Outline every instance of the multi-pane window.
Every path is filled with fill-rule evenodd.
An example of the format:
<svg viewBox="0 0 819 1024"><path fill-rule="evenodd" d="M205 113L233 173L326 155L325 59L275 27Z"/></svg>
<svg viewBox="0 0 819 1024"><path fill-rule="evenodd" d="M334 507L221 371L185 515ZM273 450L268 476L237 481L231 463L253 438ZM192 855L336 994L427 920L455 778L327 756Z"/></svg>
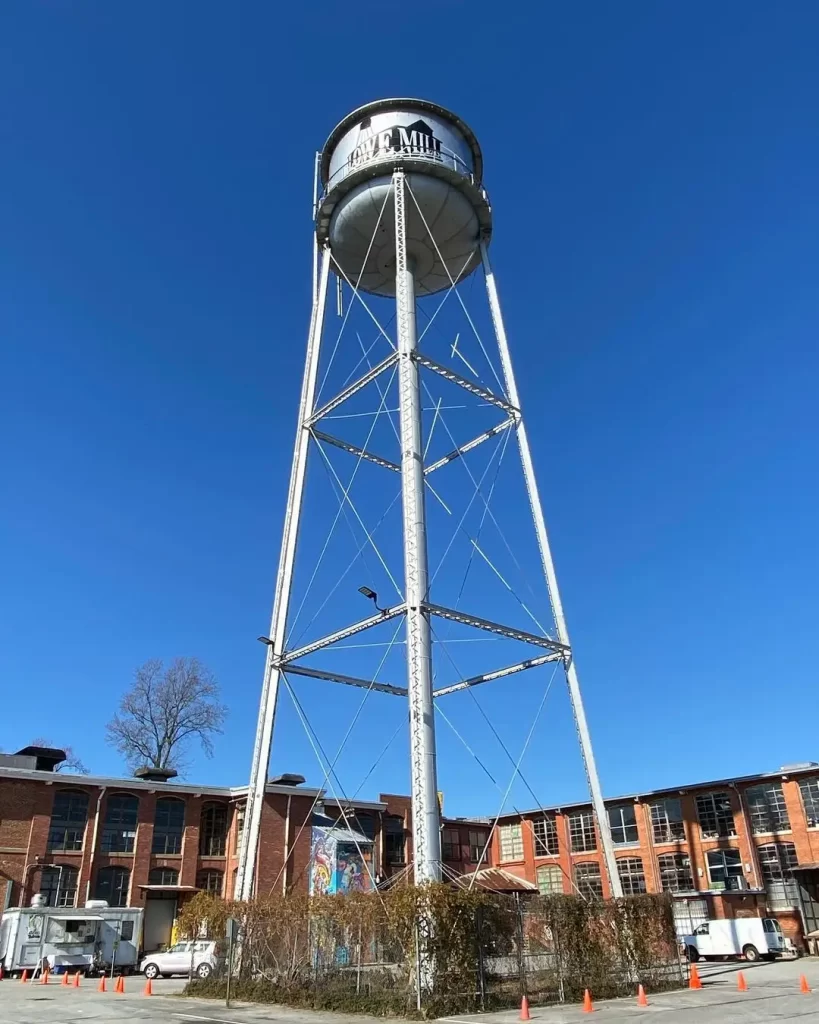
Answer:
<svg viewBox="0 0 819 1024"><path fill-rule="evenodd" d="M571 848L572 852L592 852L597 849L596 834L593 813L589 811L579 811L572 813L568 816Z"/></svg>
<svg viewBox="0 0 819 1024"><path fill-rule="evenodd" d="M185 805L183 801L175 798L160 798L156 803L156 807L152 848L152 852L159 855L176 854L181 852L185 818Z"/></svg>
<svg viewBox="0 0 819 1024"><path fill-rule="evenodd" d="M127 794L114 794L108 798L100 843L102 851L108 853L133 853L137 827L138 805L137 797Z"/></svg>
<svg viewBox="0 0 819 1024"><path fill-rule="evenodd" d="M681 805L681 801L677 798L671 798L651 804L651 817L654 843L666 843L685 839L685 830Z"/></svg>
<svg viewBox="0 0 819 1024"><path fill-rule="evenodd" d="M178 883L179 873L176 869L164 867L158 867L150 870L148 880L148 885L167 886L176 886Z"/></svg>
<svg viewBox="0 0 819 1024"><path fill-rule="evenodd" d="M203 807L200 822L199 851L200 856L224 856L226 851L228 824L228 809L226 804L208 804Z"/></svg>
<svg viewBox="0 0 819 1024"><path fill-rule="evenodd" d="M111 907L122 907L127 906L130 875L128 868L117 866L102 867L97 874L95 890L95 898L106 900Z"/></svg>
<svg viewBox="0 0 819 1024"><path fill-rule="evenodd" d="M595 862L582 862L574 865L574 880L578 893L588 899L602 898L603 894L600 865Z"/></svg>
<svg viewBox="0 0 819 1024"><path fill-rule="evenodd" d="M792 868L799 866L794 843L771 843L758 847L758 855L763 879L765 883L782 881L792 877Z"/></svg>
<svg viewBox="0 0 819 1024"><path fill-rule="evenodd" d="M617 860L617 868L624 895L632 896L646 893L646 883L642 860L640 857L625 857Z"/></svg>
<svg viewBox="0 0 819 1024"><path fill-rule="evenodd" d="M385 833L385 861L387 866L404 865L406 858L404 828L402 819L397 816L387 816L384 821Z"/></svg>
<svg viewBox="0 0 819 1024"><path fill-rule="evenodd" d="M799 865L794 843L771 843L759 847L757 851L763 880L768 895L768 905L770 909L783 909L799 905L798 885L793 878L793 869Z"/></svg>
<svg viewBox="0 0 819 1024"><path fill-rule="evenodd" d="M707 855L709 878L713 889L733 889L738 888L736 880L744 877L740 851L734 849L710 850Z"/></svg>
<svg viewBox="0 0 819 1024"><path fill-rule="evenodd" d="M752 830L755 834L790 830L790 822L781 784L777 782L748 788L745 792L750 816Z"/></svg>
<svg viewBox="0 0 819 1024"><path fill-rule="evenodd" d="M607 812L612 840L615 845L638 844L638 832L634 804L628 804L609 808Z"/></svg>
<svg viewBox="0 0 819 1024"><path fill-rule="evenodd" d="M43 896L47 906L56 907L74 907L76 903L78 876L78 871L77 867L55 865L43 869L41 875L40 892Z"/></svg>
<svg viewBox="0 0 819 1024"><path fill-rule="evenodd" d="M675 853L660 855L658 859L661 885L663 891L674 892L687 892L695 889L689 856L685 854Z"/></svg>
<svg viewBox="0 0 819 1024"><path fill-rule="evenodd" d="M815 827L819 826L819 779L815 778L806 779L800 780L799 785L808 827Z"/></svg>
<svg viewBox="0 0 819 1024"><path fill-rule="evenodd" d="M60 791L55 793L48 837L48 851L78 851L82 849L88 809L88 795L78 791Z"/></svg>
<svg viewBox="0 0 819 1024"><path fill-rule="evenodd" d="M213 869L200 871L197 875L196 885L198 889L220 896L222 895L223 885L223 872Z"/></svg>
<svg viewBox="0 0 819 1024"><path fill-rule="evenodd" d="M538 887L541 894L563 893L563 881L562 872L560 868L556 866L539 866L536 874Z"/></svg>
<svg viewBox="0 0 819 1024"><path fill-rule="evenodd" d="M485 859L485 852L488 839L488 833L481 831L469 831L470 862L476 864L483 863Z"/></svg>
<svg viewBox="0 0 819 1024"><path fill-rule="evenodd" d="M727 837L736 835L734 819L730 798L726 792L698 794L696 798L696 804L699 823L702 831L703 838Z"/></svg>
<svg viewBox="0 0 819 1024"><path fill-rule="evenodd" d="M246 804L242 804L237 806L235 810L236 824L236 851L240 851L245 822Z"/></svg>
<svg viewBox="0 0 819 1024"><path fill-rule="evenodd" d="M502 825L499 830L500 838L501 861L512 861L523 860L523 847L522 826L519 824Z"/></svg>
<svg viewBox="0 0 819 1024"><path fill-rule="evenodd" d="M458 861L461 859L460 854L460 832L456 829L448 829L446 828L442 830L441 838L442 848L442 859L446 861Z"/></svg>
<svg viewBox="0 0 819 1024"><path fill-rule="evenodd" d="M534 849L536 858L558 854L558 842L556 820L554 815L547 815L542 818L533 820L532 825L534 837Z"/></svg>

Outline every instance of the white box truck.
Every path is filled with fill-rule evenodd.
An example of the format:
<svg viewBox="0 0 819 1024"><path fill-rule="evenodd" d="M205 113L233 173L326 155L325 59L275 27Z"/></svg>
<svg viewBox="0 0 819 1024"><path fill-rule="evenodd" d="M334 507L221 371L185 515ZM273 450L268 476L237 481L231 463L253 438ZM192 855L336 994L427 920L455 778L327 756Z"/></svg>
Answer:
<svg viewBox="0 0 819 1024"><path fill-rule="evenodd" d="M40 905L7 909L0 920L0 962L7 974L19 974L24 970L33 971L46 965L52 971L73 970L88 973L129 973L137 967L143 912L141 908L111 908L103 901L90 901L85 908L57 908Z"/></svg>
<svg viewBox="0 0 819 1024"><path fill-rule="evenodd" d="M708 920L697 927L692 934L683 937L687 958L693 963L702 958L744 957L747 961L756 961L760 959L796 955L795 947L783 934L778 921L770 918L740 918L723 920Z"/></svg>

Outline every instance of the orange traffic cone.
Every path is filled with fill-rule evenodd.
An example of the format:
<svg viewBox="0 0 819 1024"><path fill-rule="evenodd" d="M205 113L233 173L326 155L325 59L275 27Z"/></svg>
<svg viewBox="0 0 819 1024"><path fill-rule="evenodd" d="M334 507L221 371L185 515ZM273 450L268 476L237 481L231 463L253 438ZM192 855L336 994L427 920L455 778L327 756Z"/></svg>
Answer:
<svg viewBox="0 0 819 1024"><path fill-rule="evenodd" d="M23 971L20 979L21 983L26 983L28 980L28 973L27 969L24 969Z"/></svg>
<svg viewBox="0 0 819 1024"><path fill-rule="evenodd" d="M644 987L641 983L638 987L637 1006L647 1006L649 1005L644 988Z"/></svg>
<svg viewBox="0 0 819 1024"><path fill-rule="evenodd" d="M124 976L120 975L117 979L114 990L116 994L125 994Z"/></svg>
<svg viewBox="0 0 819 1024"><path fill-rule="evenodd" d="M582 1009L584 1013L589 1013L594 1012L591 995L589 989L585 989Z"/></svg>
<svg viewBox="0 0 819 1024"><path fill-rule="evenodd" d="M73 979L72 983L73 987L78 988L80 987L80 973L78 972L73 975Z"/></svg>
<svg viewBox="0 0 819 1024"><path fill-rule="evenodd" d="M689 989L702 989L702 983L697 968L695 964L691 964L690 968L689 985Z"/></svg>
<svg viewBox="0 0 819 1024"><path fill-rule="evenodd" d="M48 969L45 969L42 974L40 983L43 985L49 984L49 975L50 973Z"/></svg>
<svg viewBox="0 0 819 1024"><path fill-rule="evenodd" d="M106 992L106 981L104 973L100 978L97 989L98 992L102 993Z"/></svg>
<svg viewBox="0 0 819 1024"><path fill-rule="evenodd" d="M811 989L804 974L800 974L800 993L805 994L811 994Z"/></svg>
<svg viewBox="0 0 819 1024"><path fill-rule="evenodd" d="M65 987L69 985L69 977L67 971L64 971L61 976L61 980L60 984Z"/></svg>
<svg viewBox="0 0 819 1024"><path fill-rule="evenodd" d="M737 991L742 992L748 992L748 987L743 972L739 971L737 977Z"/></svg>
<svg viewBox="0 0 819 1024"><path fill-rule="evenodd" d="M152 996L152 983L150 978L147 978L143 994L146 996ZM523 1015L523 1003L521 1009L521 1019L529 1020L528 1011L528 1003L525 996L523 1002L527 1004L527 1010L526 1008L527 1015L524 1019Z"/></svg>

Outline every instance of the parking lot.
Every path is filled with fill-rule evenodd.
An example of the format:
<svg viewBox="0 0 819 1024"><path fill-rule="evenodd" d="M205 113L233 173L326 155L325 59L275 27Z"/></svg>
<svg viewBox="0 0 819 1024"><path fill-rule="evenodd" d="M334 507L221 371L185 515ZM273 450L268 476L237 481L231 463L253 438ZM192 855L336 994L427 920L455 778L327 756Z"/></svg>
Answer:
<svg viewBox="0 0 819 1024"><path fill-rule="evenodd" d="M745 964L700 964L703 990L649 995L649 1007L639 1008L635 999L596 1002L594 1016L584 1014L579 1006L531 1007L532 1019L547 1024L560 1024L598 1019L608 1024L632 1024L638 1017L658 1017L667 1024L726 1024L798 1021L802 1024L819 1024L819 960L801 960L796 962ZM126 1020L153 1024L259 1024L267 1020L282 1024L315 1024L319 1021L350 1024L373 1024L370 1018L293 1010L282 1007L238 1005L228 1010L218 1002L180 998L185 980L154 981L154 996L143 996L144 980L138 977L126 979L126 994L98 993L96 981L86 980L80 989L67 988L52 980L48 986L25 984L9 979L0 982L0 1024L117 1024ZM465 1024L517 1024L517 1009L493 1014L450 1017L445 1020ZM799 992L799 976L804 972L814 992L808 995ZM737 991L737 972L742 969L749 989L743 993Z"/></svg>

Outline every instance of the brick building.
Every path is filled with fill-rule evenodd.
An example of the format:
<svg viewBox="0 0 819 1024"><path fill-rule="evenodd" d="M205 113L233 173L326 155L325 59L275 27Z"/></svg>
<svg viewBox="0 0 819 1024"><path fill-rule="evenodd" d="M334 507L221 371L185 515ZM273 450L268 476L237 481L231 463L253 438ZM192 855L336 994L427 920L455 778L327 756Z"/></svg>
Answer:
<svg viewBox="0 0 819 1024"><path fill-rule="evenodd" d="M819 895L816 882L819 870L819 763L783 767L774 773L695 784L681 788L636 794L605 802L622 885L626 894L667 891L673 893L679 930L688 930L704 920L769 914L778 918L785 933L801 946L803 935L819 927ZM591 804L581 803L501 816L492 843L490 862L537 885L542 893L579 891L591 896L610 895Z"/></svg>
<svg viewBox="0 0 819 1024"><path fill-rule="evenodd" d="M246 787L212 787L170 782L171 773L142 769L134 779L71 775L53 771L64 757L63 751L29 747L14 755L0 755L0 908L28 904L35 893L42 893L50 905L81 906L90 898L101 898L116 906L142 906L145 910L143 946L149 950L169 941L179 904L200 888L232 897L247 793ZM378 881L407 870L411 859L410 799L386 795L376 802L352 801L341 808L320 790L303 786L303 776L283 775L269 782L262 819L257 875L257 892L308 887L313 824L343 822L369 840L364 858ZM467 823L447 824L445 835L451 843L455 869L468 862L470 840L479 835L481 852L488 839L490 827Z"/></svg>
<svg viewBox="0 0 819 1024"><path fill-rule="evenodd" d="M168 773L142 770L135 779L80 776L54 772L63 752L28 747L16 755L0 755L0 907L26 905L35 893L43 893L50 905L75 906L94 898L145 909L144 946L149 949L169 940L179 904L200 888L232 897L247 787L207 787L169 781ZM688 930L706 918L773 914L795 941L819 927L819 764L784 767L778 772L633 795L605 802L625 893L672 891L679 927ZM493 866L536 885L542 893L581 891L588 895L610 895L591 804L582 803L501 816L495 833L486 819L443 818L442 857L447 877ZM313 825L343 823L368 840L364 859L377 882L408 871L412 862L410 797L383 793L377 802L351 801L342 807L297 775L282 775L269 782L262 820L257 891L308 889Z"/></svg>

